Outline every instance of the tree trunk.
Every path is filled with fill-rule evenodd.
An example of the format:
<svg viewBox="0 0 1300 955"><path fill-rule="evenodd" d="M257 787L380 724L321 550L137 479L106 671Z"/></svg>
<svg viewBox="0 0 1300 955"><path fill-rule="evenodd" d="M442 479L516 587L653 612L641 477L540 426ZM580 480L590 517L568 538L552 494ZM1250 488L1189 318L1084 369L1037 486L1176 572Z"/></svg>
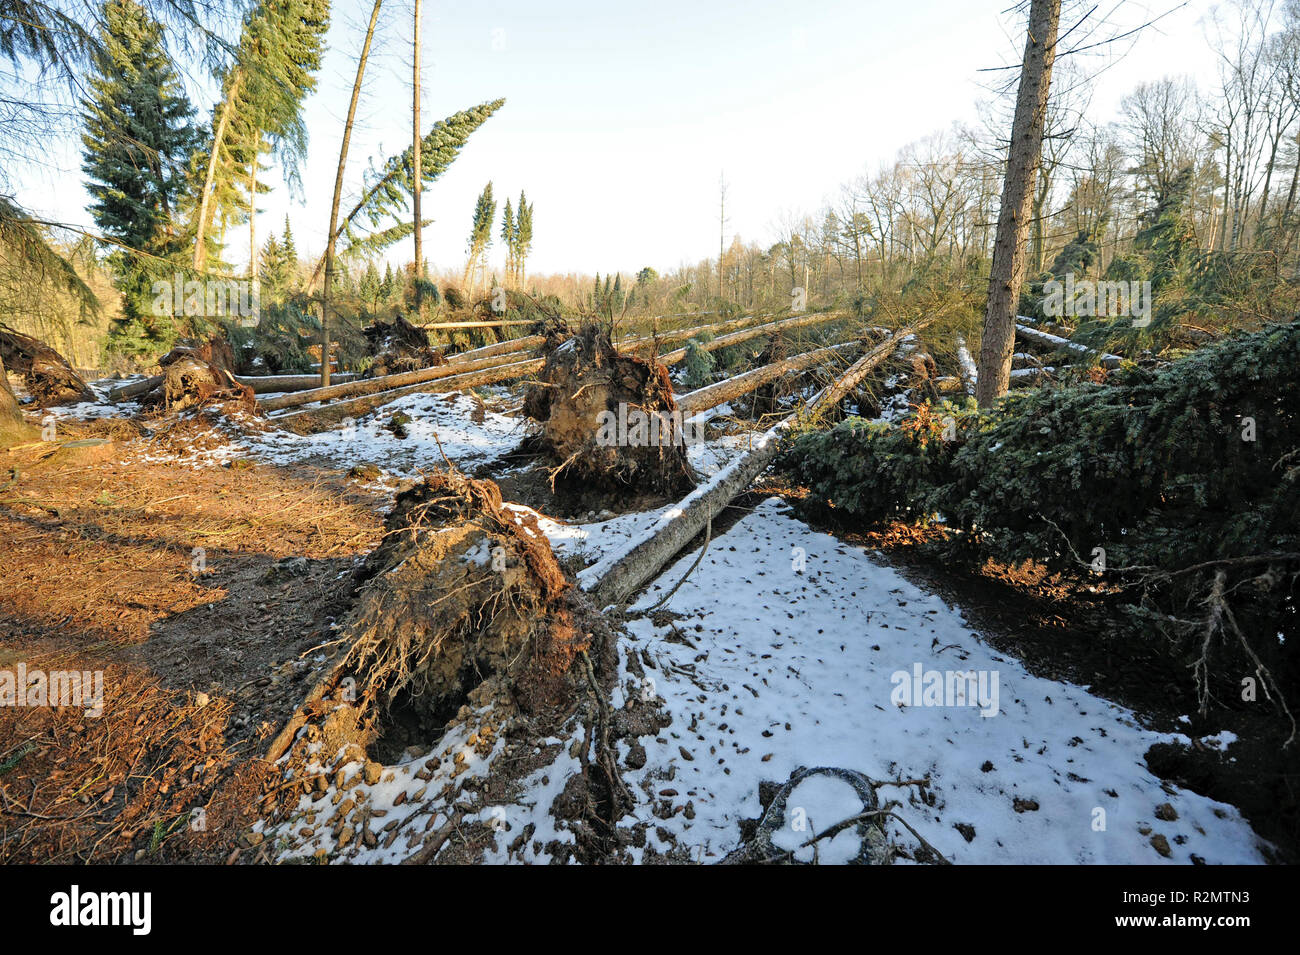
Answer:
<svg viewBox="0 0 1300 955"><path fill-rule="evenodd" d="M837 357L847 350L859 348L861 343L851 342L844 344L825 347L790 357L684 394L677 399L677 406L684 417L692 416L748 393L790 372L802 371Z"/></svg>
<svg viewBox="0 0 1300 955"><path fill-rule="evenodd" d="M282 395L260 401L258 406L264 411L272 411L322 401L365 395L496 367L501 367L513 361L513 356L490 356L454 364L450 363L386 376L364 379Z"/></svg>
<svg viewBox="0 0 1300 955"><path fill-rule="evenodd" d="M250 170L249 231L249 246L250 252L249 277L256 290L259 283L257 263L258 253L256 237L257 191L257 182L258 164L262 142L260 131L257 137L257 149L253 157Z"/></svg>
<svg viewBox="0 0 1300 955"><path fill-rule="evenodd" d="M532 359L516 362L493 365L482 370L461 373L437 380L417 383L339 402L324 408L296 412L271 419L276 424L299 433L312 433L324 430L348 417L357 417L407 394L422 393L447 393L523 377L542 368L545 359Z"/></svg>
<svg viewBox="0 0 1300 955"><path fill-rule="evenodd" d="M8 446L23 437L26 427L24 419L16 398L10 387L2 355L0 358L0 446Z"/></svg>
<svg viewBox="0 0 1300 955"><path fill-rule="evenodd" d="M1026 242L1034 183L1041 160L1042 143L1060 15L1060 0L1032 0L1025 51L1009 150L990 277L988 298L978 372L977 397L981 407L988 407L1008 389L1013 348L1016 310L1025 273Z"/></svg>
<svg viewBox="0 0 1300 955"><path fill-rule="evenodd" d="M739 343L762 335L814 325L847 318L848 312L831 311L827 312L801 315L720 336L707 343L701 343L700 347L707 351L711 351ZM686 347L659 355L659 361L667 366L683 359L687 353ZM626 348L651 340L647 338L627 343Z"/></svg>
<svg viewBox="0 0 1300 955"><path fill-rule="evenodd" d="M325 260L325 272L321 308L321 385L326 388L330 383L330 338L328 309L334 271L337 236L337 225L349 146L366 67L382 0L375 0L370 17L363 46L358 63L345 126L333 194Z"/></svg>
<svg viewBox="0 0 1300 955"><path fill-rule="evenodd" d="M423 275L422 210L422 142L420 127L421 89L421 22L422 0L414 0L413 79L413 174L414 256L415 269L414 276L417 283ZM421 286L416 284L416 294L420 319L424 318L425 308Z"/></svg>
<svg viewBox="0 0 1300 955"><path fill-rule="evenodd" d="M199 206L196 240L193 259L193 266L196 271L204 271L206 266L205 240L214 213L211 203L213 188L219 153L229 126L231 108L238 91L242 76L241 72L236 72L222 107L222 114L215 132Z"/></svg>

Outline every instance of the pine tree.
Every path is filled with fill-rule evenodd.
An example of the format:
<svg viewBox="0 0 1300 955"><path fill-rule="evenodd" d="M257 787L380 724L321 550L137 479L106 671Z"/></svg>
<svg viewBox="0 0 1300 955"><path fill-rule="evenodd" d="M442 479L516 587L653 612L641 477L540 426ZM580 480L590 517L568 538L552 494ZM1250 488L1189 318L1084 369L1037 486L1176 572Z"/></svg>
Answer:
<svg viewBox="0 0 1300 955"><path fill-rule="evenodd" d="M83 102L83 169L93 201L90 211L99 229L124 247L111 256L124 297L123 314L111 330L110 346L128 351L150 352L167 343L177 334L170 314L154 315L153 279L172 275L168 257L177 252L179 243L172 220L196 139L192 109L164 47L162 27L134 0L109 0L105 5L100 54L96 57L88 97Z"/></svg>
<svg viewBox="0 0 1300 955"><path fill-rule="evenodd" d="M359 283L359 294L369 307L372 312L377 309L382 291L382 281L373 261L367 261L366 268Z"/></svg>
<svg viewBox="0 0 1300 955"><path fill-rule="evenodd" d="M467 246L469 258L466 269L464 283L469 290L470 275L479 270L486 276L486 256L491 244L492 236L492 225L495 218L496 204L492 194L492 184L490 180L476 201L470 237Z"/></svg>
<svg viewBox="0 0 1300 955"><path fill-rule="evenodd" d="M514 269L515 253L517 242L517 229L511 199L507 198L503 214L502 228L500 237L505 245L507 254L506 265L506 280L508 285L514 283Z"/></svg>
<svg viewBox="0 0 1300 955"><path fill-rule="evenodd" d="M531 248L533 236L533 206L527 202L525 192L521 189L516 211L516 240L513 256L516 268L516 281L519 287L523 287L526 275L526 261Z"/></svg>
<svg viewBox="0 0 1300 955"><path fill-rule="evenodd" d="M276 151L287 174L293 177L306 148L307 133L301 114L302 101L315 87L329 16L329 0L261 0L246 16L236 59L221 75L223 98L215 110L194 224L195 233L194 268L205 268L213 220L255 213L257 158L268 145Z"/></svg>

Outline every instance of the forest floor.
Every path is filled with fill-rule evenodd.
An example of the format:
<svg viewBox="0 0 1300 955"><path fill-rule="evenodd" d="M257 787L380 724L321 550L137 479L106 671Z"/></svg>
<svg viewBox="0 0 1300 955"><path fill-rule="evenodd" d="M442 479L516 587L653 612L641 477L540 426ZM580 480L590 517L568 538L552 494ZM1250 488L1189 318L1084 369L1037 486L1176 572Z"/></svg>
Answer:
<svg viewBox="0 0 1300 955"><path fill-rule="evenodd" d="M586 736L581 711L541 733L465 721L444 736L379 763L342 752L288 822L266 818L264 798L282 774L260 754L300 701L333 624L353 600L352 573L381 537L383 516L400 481L450 460L468 473L491 474L520 507L544 508L534 469L511 455L523 436L519 421L465 396L411 395L341 431L301 439L249 422L220 428L203 416L177 419L147 435L90 405L61 412L58 439L108 439L78 448L43 442L0 455L0 668L104 671L103 716L72 709L0 707L0 861L401 861L433 830L451 832L438 861L719 861L751 833L771 790L801 766L840 766L886 784L880 796L938 852L955 863L1266 862L1277 853L1258 833L1280 838L1249 794L1253 758L1234 763L1247 730L1206 732L1156 670L1135 674L1131 658L1109 655L1101 616L1030 569L949 570L917 554L913 529L858 537L803 509L798 490L769 485L736 501L700 556L698 539L612 624L618 677L608 689L622 774L635 799L597 859L581 841L572 806ZM620 513L594 507L540 515L539 525L576 579L658 516L654 501ZM898 701L899 675L921 671L982 673L983 700ZM854 809L846 786L801 784L795 803L815 832ZM733 435L693 449L694 465L708 475L745 442ZM892 820L886 829L902 860L932 861L907 828ZM821 861L841 861L856 852L849 832L820 847ZM1211 784L1187 770L1192 764L1220 767ZM343 818L364 802L360 839ZM391 426L395 410L409 416L404 439ZM1194 754L1166 760L1161 779L1151 753ZM687 579L662 608L650 609L685 574Z"/></svg>

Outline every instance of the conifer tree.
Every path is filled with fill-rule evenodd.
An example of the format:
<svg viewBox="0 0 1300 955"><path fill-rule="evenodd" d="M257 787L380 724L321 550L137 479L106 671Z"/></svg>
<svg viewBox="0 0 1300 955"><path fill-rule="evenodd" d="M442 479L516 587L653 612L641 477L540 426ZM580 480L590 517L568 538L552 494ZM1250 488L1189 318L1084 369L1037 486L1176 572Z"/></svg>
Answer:
<svg viewBox="0 0 1300 955"><path fill-rule="evenodd" d="M168 259L179 247L172 217L184 185L186 169L196 142L192 108L183 91L174 66L164 48L162 27L134 0L106 0L100 48L83 105L83 168L93 202L89 210L102 233L121 244L112 257L124 299L122 316L111 330L110 345L125 351L149 352L169 342L176 332L170 314L154 315L152 281L172 273Z"/></svg>
<svg viewBox="0 0 1300 955"><path fill-rule="evenodd" d="M517 240L517 229L511 199L507 198L503 214L502 228L500 236L506 248L506 283L511 286L514 282L514 263Z"/></svg>
<svg viewBox="0 0 1300 955"><path fill-rule="evenodd" d="M470 237L467 244L468 260L463 284L469 288L471 275L481 272L486 279L486 256L492 242L492 226L495 218L496 204L492 194L492 184L490 180L476 201Z"/></svg>
<svg viewBox="0 0 1300 955"><path fill-rule="evenodd" d="M262 0L247 14L235 60L220 76L224 98L216 107L195 217L194 268L205 268L212 225L217 218L230 219L239 209L255 215L257 161L267 145L276 150L288 175L293 176L306 147L306 131L301 114L302 101L315 87L329 16L329 0Z"/></svg>
<svg viewBox="0 0 1300 955"><path fill-rule="evenodd" d="M516 211L515 246L512 251L516 272L515 280L519 287L524 287L526 275L526 261L531 248L533 236L533 206L527 202L525 192L521 189Z"/></svg>

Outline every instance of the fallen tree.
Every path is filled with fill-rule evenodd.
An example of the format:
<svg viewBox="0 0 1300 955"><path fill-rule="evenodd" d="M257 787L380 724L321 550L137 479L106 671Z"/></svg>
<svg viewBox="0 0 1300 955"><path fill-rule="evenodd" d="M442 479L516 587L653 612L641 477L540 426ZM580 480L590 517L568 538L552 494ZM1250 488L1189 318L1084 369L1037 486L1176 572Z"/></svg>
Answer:
<svg viewBox="0 0 1300 955"><path fill-rule="evenodd" d="M312 433L326 429L348 417L358 417L400 397L416 393L445 393L497 383L523 377L542 368L544 359L530 359L489 366L480 370L466 372L456 369L458 373L445 377L387 390L334 403L325 407L294 412L277 416L271 419L279 426L300 433Z"/></svg>
<svg viewBox="0 0 1300 955"><path fill-rule="evenodd" d="M240 383L248 386L257 394L292 392L309 390L318 387L320 379L319 374L287 374L258 376L236 375L235 379ZM332 380L343 382L354 380L359 376L354 373L335 373L331 375ZM118 391L114 389L113 396L117 395Z"/></svg>
<svg viewBox="0 0 1300 955"><path fill-rule="evenodd" d="M399 314L390 324L377 319L361 331L366 338L373 361L363 377L379 378L441 365L446 361L441 352L431 347L427 331L410 323Z"/></svg>
<svg viewBox="0 0 1300 955"><path fill-rule="evenodd" d="M707 351L712 351L759 337L847 318L848 312L830 311L832 312L803 314L793 317L718 336L707 342L701 342L698 346ZM676 363L686 356L689 348L683 347L659 355L658 360L666 365ZM705 332L711 329L700 329Z"/></svg>
<svg viewBox="0 0 1300 955"><path fill-rule="evenodd" d="M566 701L573 695L567 676L574 660L589 644L575 625L569 601L571 589L533 515L503 507L498 486L447 471L433 474L398 496L387 519L385 537L358 572L361 594L341 622L332 657L307 692L303 704L268 747L268 759L279 760L311 721L334 724L308 728L303 738L338 733L366 748L396 730L388 716L401 711L401 727L414 738L392 740L392 748L437 739L463 704L494 705L497 720L515 708L529 714Z"/></svg>
<svg viewBox="0 0 1300 955"><path fill-rule="evenodd" d="M809 487L812 500L832 503L839 519L867 523L943 516L943 557L981 563L989 558L1011 567L1030 561L1078 580L1094 592L1098 575L1130 624L1125 639L1138 651L1168 661L1188 682L1204 715L1212 698L1227 700L1240 693L1242 674L1248 674L1286 717L1289 742L1295 738L1296 688L1300 683L1300 631L1293 605L1300 576L1300 407L1293 376L1300 363L1300 321L1219 340L1156 371L1124 367L1100 383L1086 381L1012 394L988 412L923 407L894 427L854 420L798 439L788 457L792 478Z"/></svg>
<svg viewBox="0 0 1300 955"><path fill-rule="evenodd" d="M39 407L95 400L93 394L82 378L60 354L39 340L0 324L0 359L9 371L21 376L27 391Z"/></svg>
<svg viewBox="0 0 1300 955"><path fill-rule="evenodd" d="M528 386L522 412L541 424L540 444L560 462L551 475L552 488L598 488L608 491L634 490L675 494L694 484L686 455L681 412L677 409L668 372L664 365L618 351L603 328L592 324L552 347L536 380Z"/></svg>
<svg viewBox="0 0 1300 955"><path fill-rule="evenodd" d="M798 422L815 421L836 407L863 378L888 358L905 338L929 324L928 319L901 329L871 349L815 397L802 412L785 419L754 440L750 450L738 456L715 475L676 504L664 510L656 522L623 546L579 574L579 581L601 607L623 603L712 522L732 498L741 492L771 464L777 453L781 438Z"/></svg>
<svg viewBox="0 0 1300 955"><path fill-rule="evenodd" d="M691 416L737 398L792 372L803 371L827 362L862 346L858 341L817 349L785 359L692 391L678 397L677 404L684 415Z"/></svg>
<svg viewBox="0 0 1300 955"><path fill-rule="evenodd" d="M1060 351L1071 351L1097 359L1103 367L1110 369L1118 368L1123 360L1120 356L1100 352L1088 346L1034 328L1019 321L1015 327L1017 336L1041 346Z"/></svg>
<svg viewBox="0 0 1300 955"><path fill-rule="evenodd" d="M232 403L245 411L256 411L256 402L252 388L237 381L232 371L235 363L233 351L228 341L222 337L214 336L205 340L182 340L158 360L163 369L162 375L146 380L153 385L141 398L142 407L174 411L216 404Z"/></svg>
<svg viewBox="0 0 1300 955"><path fill-rule="evenodd" d="M259 407L268 412L318 402L386 392L408 386L471 373L486 369L501 368L511 364L513 360L509 357L489 356L472 361L450 362L435 366L377 378L356 379L350 382L281 395L259 401Z"/></svg>

